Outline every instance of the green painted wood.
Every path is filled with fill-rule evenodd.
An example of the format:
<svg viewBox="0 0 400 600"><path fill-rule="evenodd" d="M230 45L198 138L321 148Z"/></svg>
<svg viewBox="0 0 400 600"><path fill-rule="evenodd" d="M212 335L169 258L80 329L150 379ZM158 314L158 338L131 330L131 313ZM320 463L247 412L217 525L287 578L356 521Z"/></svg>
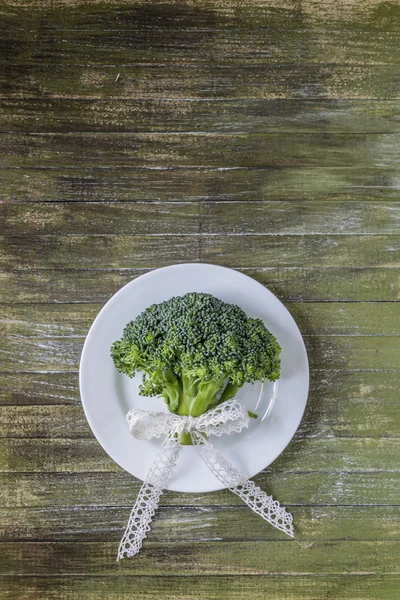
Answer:
<svg viewBox="0 0 400 600"><path fill-rule="evenodd" d="M312 370L311 374L310 391L306 412L297 434L300 437L348 436L363 437L398 437L400 428L400 415L398 409L398 392L400 381L400 373L384 371L340 371ZM0 437L37 438L79 438L92 437L84 416L80 401L77 373L61 373L19 373L17 378L13 373L0 373Z"/></svg>
<svg viewBox="0 0 400 600"><path fill-rule="evenodd" d="M2 339L0 393L1 466L9 471L0 473L0 519L5 548L0 596L7 598L138 598L195 599L240 598L390 600L398 597L398 514L399 372L398 149L400 7L397 2L286 0L208 0L148 2L144 0L59 0L5 0L0 11L0 144L0 179L3 232L1 262ZM115 547L140 483L119 469L106 457L86 426L79 398L77 368L84 335L98 309L119 287L152 267L186 260L215 262L241 268L284 299L305 336L312 366L310 398L301 428L283 455L255 480L293 510L298 535L293 542L263 523L228 492L194 495L164 494L159 519L140 559L115 566Z"/></svg>
<svg viewBox="0 0 400 600"><path fill-rule="evenodd" d="M287 30L283 37L281 30L274 29L274 19L270 21L268 29L251 30L241 29L225 29L223 24L214 23L211 29L203 29L188 27L175 29L162 25L152 29L133 22L131 31L109 30L105 17L103 26L93 30L64 30L62 36L58 35L57 29L43 32L39 37L36 29L5 29L0 42L2 63L11 62L16 65L27 62L63 65L121 65L121 68L142 63L146 65L165 63L167 58L168 64L225 64L243 65L299 63L306 64L362 64L371 65L400 64L400 32L365 31L347 31L345 37L342 31Z"/></svg>
<svg viewBox="0 0 400 600"><path fill-rule="evenodd" d="M2 542L11 541L36 541L40 539L47 542L62 541L81 541L118 542L121 536L121 531L127 516L127 507L67 507L60 509L0 509L1 526L0 533ZM160 510L152 528L151 541L155 543L190 543L194 544L217 541L232 542L282 540L282 533L265 523L260 522L260 518L243 505L232 507L193 506L183 507L164 507ZM360 541L377 540L400 541L400 512L397 506L373 507L310 507L298 506L294 509L296 517L296 532L303 543L305 539L313 542L328 541Z"/></svg>
<svg viewBox="0 0 400 600"><path fill-rule="evenodd" d="M54 167L48 168L9 168L0 170L2 185L2 197L8 201L114 202L151 201L219 201L302 200L335 201L398 200L398 170L383 166L373 167L370 163L368 169L350 166L330 168L325 166L317 168L293 167L274 169L227 168L224 164L221 168L132 168L72 168Z"/></svg>
<svg viewBox="0 0 400 600"><path fill-rule="evenodd" d="M193 134L112 134L106 133L78 134L33 134L12 133L0 135L0 143L3 149L2 167L86 166L109 167L155 166L176 167L182 166L229 167L273 168L290 167L344 167L350 162L356 167L366 167L383 165L389 168L398 165L400 154L400 134L327 134L323 136L308 134Z"/></svg>
<svg viewBox="0 0 400 600"><path fill-rule="evenodd" d="M295 319L303 335L400 335L400 302L387 303L373 302L359 303L291 302L286 304L289 311ZM35 304L2 306L0 318L0 334L4 336L31 337L86 337L89 328L103 305L99 304L57 304L53 305L41 304Z"/></svg>
<svg viewBox="0 0 400 600"><path fill-rule="evenodd" d="M239 269L259 281L284 301L394 301L400 300L400 269L394 266L389 269L353 267L278 267L246 268ZM82 302L105 302L121 287L148 270L127 268L121 269L84 269L62 270L56 269L29 269L7 270L0 274L0 301L9 303L22 302L49 303Z"/></svg>
<svg viewBox="0 0 400 600"><path fill-rule="evenodd" d="M118 543L106 542L77 542L73 543L51 542L9 542L4 544L3 559L0 569L3 575L42 575L50 571L55 575L67 575L98 574L102 575L131 573L164 575L168 574L185 575L195 571L198 575L257 574L337 574L351 572L370 574L398 574L398 541L365 541L309 542L306 537L304 542L292 540L256 542L206 542L195 545L180 543L157 544L146 540L144 544L145 551L134 561L124 560L116 564L115 559Z"/></svg>
<svg viewBox="0 0 400 600"><path fill-rule="evenodd" d="M151 234L162 234L166 232L171 235L186 233L200 233L201 208L199 203L168 203L164 205L156 204L128 204L116 203L112 204L76 203L57 204L52 203L32 204L0 204L0 217L3 223L3 233L18 234L21 230L21 223L24 223L24 233L45 233L58 234L62 233L101 234L105 233L120 234L124 233ZM394 206L394 212L398 207Z"/></svg>
<svg viewBox="0 0 400 600"><path fill-rule="evenodd" d="M376 267L386 268L397 267L400 253L397 235L314 235L269 235L265 236L249 235L244 237L220 235L164 236L109 235L99 236L66 235L55 236L41 235L3 237L0 258L0 267L7 269L42 268L88 268L156 268L170 264L186 262L210 262L235 268L252 267Z"/></svg>
<svg viewBox="0 0 400 600"><path fill-rule="evenodd" d="M400 386L400 373L384 371L339 371L311 370L310 392L306 412L299 429L297 436L315 436L398 437L400 429L400 414L398 410L398 390ZM17 378L13 373L0 373L0 435L7 437L56 437L77 438L91 436L81 408L77 373L47 373L19 373Z"/></svg>
<svg viewBox="0 0 400 600"><path fill-rule="evenodd" d="M132 203L80 203L0 204L0 213L3 234L18 235L24 224L24 234L123 234L190 234L203 232L209 234L277 234L366 233L395 234L399 232L400 214L400 202L369 201L361 202L337 202L321 203L317 201L280 201L270 202L266 201L248 202L244 211L243 203L195 202L155 204Z"/></svg>
<svg viewBox="0 0 400 600"><path fill-rule="evenodd" d="M63 405L67 406L80 405L80 399L78 381L78 373L55 373L44 372L40 373L19 373L18 377L14 377L14 373L0 373L0 406L15 407L16 410L24 406L36 406L36 408L41 405Z"/></svg>
<svg viewBox="0 0 400 600"><path fill-rule="evenodd" d="M51 99L41 98L13 99L2 98L0 102L0 132L16 131L25 132L30 130L33 121L35 132L48 132L79 131L157 133L185 132L234 133L239 131L247 134L280 132L315 133L399 133L399 100L309 100L263 99L259 100L243 99L238 100L180 99L109 100Z"/></svg>
<svg viewBox="0 0 400 600"><path fill-rule="evenodd" d="M400 450L400 438L335 438L295 437L284 453L274 462L274 470L301 472L319 471L363 471L367 478L369 471L399 472L398 454ZM116 472L119 468L105 453L95 439L75 439L7 438L2 441L0 452L0 472L32 473L37 472L59 473L66 472Z"/></svg>
<svg viewBox="0 0 400 600"><path fill-rule="evenodd" d="M233 65L215 65L211 63L196 65L139 65L135 66L105 65L75 65L36 63L29 62L9 65L3 63L0 73L0 94L6 98L35 98L42 96L52 99L103 99L186 98L274 98L291 98L364 99L395 99L399 96L398 65L368 65L302 64L301 68L296 64L248 65L244 67Z"/></svg>
<svg viewBox="0 0 400 600"><path fill-rule="evenodd" d="M119 470L115 472L78 472L0 473L0 502L2 507L13 508L20 508L56 509L60 507L82 506L97 507L125 507L128 514L141 485L139 481L128 474ZM324 505L344 506L398 505L398 490L400 483L400 473L391 471L362 471L334 470L299 472L283 469L277 469L273 466L255 478L256 482L285 505ZM161 506L242 506L242 501L228 490L209 494L183 494L167 492L162 496ZM123 522L118 525L122 530ZM290 459L285 467L290 466Z"/></svg>
<svg viewBox="0 0 400 600"><path fill-rule="evenodd" d="M400 12L396 2L383 2L379 0L354 0L350 2L316 2L312 0L304 0L300 8L296 0L287 0L284 4L279 0L256 0L250 3L244 3L239 0L225 0L217 2L213 0L199 0L189 3L183 3L178 0L169 0L156 5L140 0L108 0L101 2L88 3L81 0L62 0L55 5L46 0L24 0L17 3L12 0L3 1L2 14L5 26L21 29L22 23L26 28L39 27L46 32L46 28L75 29L95 28L106 23L110 29L132 30L138 25L152 30L161 26L186 28L195 26L201 30L209 28L214 29L218 23L223 23L226 28L250 28L271 27L271 23L279 29L299 30L311 28L358 30L370 32L377 30L400 30Z"/></svg>
<svg viewBox="0 0 400 600"><path fill-rule="evenodd" d="M315 336L305 337L305 342L309 357L310 366L315 369L356 369L379 370L399 370L400 349L399 336L345 336ZM26 338L11 337L3 339L0 366L0 371L41 371L45 370L56 371L73 371L79 367L79 362L84 340L80 338L70 338L60 337L44 338L30 337ZM117 339L122 335L122 331L115 334Z"/></svg>
<svg viewBox="0 0 400 600"><path fill-rule="evenodd" d="M177 576L138 576L129 574L118 576L94 576L52 577L40 576L23 578L24 596L30 600L38 597L48 600L58 600L61 593L64 600L74 600L78 597L96 600L102 595L110 600L131 600L133 588L137 600L160 597L166 600L224 600L228 597L234 600L263 600L270 595L277 600L323 600L334 594L335 599L389 600L397 600L400 578L396 575L349 574L332 576L324 575L298 575L294 576L286 575L242 575L238 577L231 575L198 577L193 575ZM8 576L0 579L3 583L5 600L20 600L21 578L17 576Z"/></svg>

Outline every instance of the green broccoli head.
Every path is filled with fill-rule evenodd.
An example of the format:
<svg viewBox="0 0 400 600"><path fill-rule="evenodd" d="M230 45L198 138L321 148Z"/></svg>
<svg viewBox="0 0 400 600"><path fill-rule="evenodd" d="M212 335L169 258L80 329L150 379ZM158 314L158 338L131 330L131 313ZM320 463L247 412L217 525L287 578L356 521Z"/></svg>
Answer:
<svg viewBox="0 0 400 600"><path fill-rule="evenodd" d="M112 344L111 353L115 366L120 372L132 377L138 372L143 372L140 394L146 396L163 396L170 411L183 415L199 416L217 404L233 397L245 383L268 379L274 381L280 377L280 347L276 339L268 330L260 319L249 318L240 307L220 300L209 294L201 293L189 293L149 307L125 327L122 338Z"/></svg>

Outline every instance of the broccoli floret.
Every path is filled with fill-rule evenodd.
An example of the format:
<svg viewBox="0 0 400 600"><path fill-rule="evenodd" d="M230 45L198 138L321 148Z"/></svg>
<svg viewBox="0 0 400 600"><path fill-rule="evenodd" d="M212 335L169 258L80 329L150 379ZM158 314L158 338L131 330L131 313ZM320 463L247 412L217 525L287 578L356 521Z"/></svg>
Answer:
<svg viewBox="0 0 400 600"><path fill-rule="evenodd" d="M268 379L274 381L280 377L280 347L275 337L269 332L260 319L249 318L240 307L220 300L209 294L201 293L188 293L151 306L125 327L121 340L114 342L111 349L111 355L118 371L132 377L138 372L143 372L140 394L144 396L162 396L171 412L176 414L197 417L220 403L232 398L245 383ZM188 435L183 437L182 442L190 443Z"/></svg>

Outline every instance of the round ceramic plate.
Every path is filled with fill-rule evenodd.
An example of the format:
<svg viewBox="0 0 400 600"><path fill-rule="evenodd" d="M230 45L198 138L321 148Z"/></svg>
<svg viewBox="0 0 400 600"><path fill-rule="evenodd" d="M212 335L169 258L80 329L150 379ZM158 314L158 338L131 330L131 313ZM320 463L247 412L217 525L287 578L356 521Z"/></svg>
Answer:
<svg viewBox="0 0 400 600"><path fill-rule="evenodd" d="M131 379L117 372L110 355L110 348L113 342L121 337L125 325L150 305L190 292L207 292L225 301L239 305L249 316L261 318L267 327L276 337L281 347L281 378L276 382L246 384L236 396L259 418L252 419L249 428L240 433L211 439L212 443L238 468L250 478L272 463L282 452L293 436L303 415L308 395L309 375L307 355L301 335L295 322L283 304L267 289L251 278L234 270L214 265L193 263L174 265L149 272L126 285L111 298L97 316L86 338L80 362L80 388L83 407L90 426L98 441L111 458L122 468L136 477L143 480L154 459L161 444L160 440L138 440L131 437L125 416L132 407L148 410L167 411L162 398L146 398L139 396L138 391L141 376ZM184 492L207 492L222 489L222 485L207 468L193 447L187 446L182 448L175 471L167 489Z"/></svg>

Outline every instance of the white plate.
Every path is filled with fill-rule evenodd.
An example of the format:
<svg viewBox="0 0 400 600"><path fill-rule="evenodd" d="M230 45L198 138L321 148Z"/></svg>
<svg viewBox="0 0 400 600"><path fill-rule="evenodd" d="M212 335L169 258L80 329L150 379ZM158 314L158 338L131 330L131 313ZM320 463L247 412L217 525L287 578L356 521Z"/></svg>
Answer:
<svg viewBox="0 0 400 600"><path fill-rule="evenodd" d="M282 452L293 436L303 415L308 395L309 375L307 355L301 335L295 322L283 304L267 289L251 278L234 270L214 265L193 263L174 265L149 272L126 285L111 298L97 316L86 338L80 362L80 388L83 407L90 426L99 443L117 464L132 475L143 480L155 457L161 441L140 441L131 437L125 418L127 412L133 407L166 412L164 401L158 398L145 398L138 395L137 390L141 377L131 379L118 373L110 356L110 348L113 342L121 337L125 325L150 305L189 292L205 292L242 307L249 316L261 318L267 327L276 337L282 349L281 357L282 363L280 379L276 383L246 384L237 395L259 417L251 420L249 429L240 433L210 439L237 468L250 477L255 475L272 463ZM207 468L197 454L194 447L182 448L175 472L168 485L168 489L181 492L207 492L222 489L222 485Z"/></svg>

